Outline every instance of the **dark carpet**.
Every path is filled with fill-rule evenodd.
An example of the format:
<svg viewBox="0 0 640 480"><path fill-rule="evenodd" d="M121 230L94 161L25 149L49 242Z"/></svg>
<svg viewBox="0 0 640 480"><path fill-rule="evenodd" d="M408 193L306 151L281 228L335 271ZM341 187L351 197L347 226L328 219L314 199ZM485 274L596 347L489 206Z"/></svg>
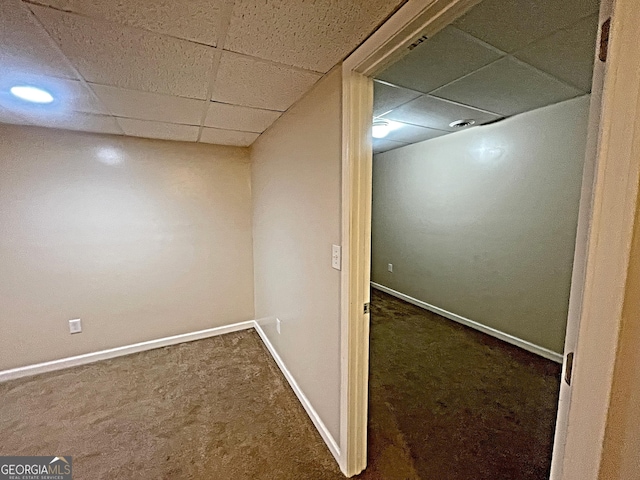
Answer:
<svg viewBox="0 0 640 480"><path fill-rule="evenodd" d="M119 479L169 480L318 479L344 479L321 438L255 331L243 331L217 337L144 352L88 365L0 384L0 455L69 455L73 457L74 480Z"/></svg>
<svg viewBox="0 0 640 480"><path fill-rule="evenodd" d="M548 480L559 388L560 365L392 297L377 290L372 290L369 449L369 469L359 478L376 479L483 480Z"/></svg>
<svg viewBox="0 0 640 480"><path fill-rule="evenodd" d="M0 384L0 455L72 455L75 479L213 479L336 480L344 478L322 440L255 331L246 331L145 352L88 365ZM376 291L372 292L372 308L369 449L368 469L356 478L363 480L523 480L548 478L560 366Z"/></svg>

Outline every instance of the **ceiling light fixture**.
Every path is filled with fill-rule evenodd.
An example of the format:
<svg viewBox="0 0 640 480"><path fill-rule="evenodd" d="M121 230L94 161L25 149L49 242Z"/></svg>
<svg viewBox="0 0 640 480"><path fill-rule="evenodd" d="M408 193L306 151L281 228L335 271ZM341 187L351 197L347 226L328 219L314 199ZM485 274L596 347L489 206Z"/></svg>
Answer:
<svg viewBox="0 0 640 480"><path fill-rule="evenodd" d="M373 138L377 138L378 139L386 137L391 130L389 122L384 120L374 120L372 128L372 134Z"/></svg>
<svg viewBox="0 0 640 480"><path fill-rule="evenodd" d="M475 124L476 122L475 120L471 119L461 119L463 120L458 120L450 123L448 127L457 128L462 128L470 126Z"/></svg>
<svg viewBox="0 0 640 480"><path fill-rule="evenodd" d="M37 87L25 85L17 85L10 88L11 94L20 99L31 103L44 104L48 104L54 102L54 97L49 92Z"/></svg>

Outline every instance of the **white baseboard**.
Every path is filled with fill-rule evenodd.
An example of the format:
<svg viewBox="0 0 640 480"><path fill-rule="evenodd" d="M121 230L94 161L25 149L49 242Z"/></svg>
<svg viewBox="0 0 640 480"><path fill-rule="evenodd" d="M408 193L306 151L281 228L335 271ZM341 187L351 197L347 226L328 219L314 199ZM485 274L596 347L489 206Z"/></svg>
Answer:
<svg viewBox="0 0 640 480"><path fill-rule="evenodd" d="M19 378L68 368L82 365L153 349L206 338L247 329L254 328L256 322L252 320L234 324L178 335L143 342L105 350L56 360L0 371L0 383Z"/></svg>
<svg viewBox="0 0 640 480"><path fill-rule="evenodd" d="M397 291L374 282L370 282L372 287L417 306L477 330L538 355L561 364L563 363L563 355L514 336L500 331L456 314L432 305Z"/></svg>
<svg viewBox="0 0 640 480"><path fill-rule="evenodd" d="M305 395L290 372L261 327L258 322L255 322L255 328L260 337L269 351L301 403L339 465L341 465L340 447L322 421L310 402Z"/></svg>
<svg viewBox="0 0 640 480"><path fill-rule="evenodd" d="M325 442L330 451L340 466L340 448L299 386L257 321L252 320L234 324L148 341L81 355L0 371L0 383L20 378L64 369L83 365L162 347L203 339L228 333L254 328L272 356Z"/></svg>

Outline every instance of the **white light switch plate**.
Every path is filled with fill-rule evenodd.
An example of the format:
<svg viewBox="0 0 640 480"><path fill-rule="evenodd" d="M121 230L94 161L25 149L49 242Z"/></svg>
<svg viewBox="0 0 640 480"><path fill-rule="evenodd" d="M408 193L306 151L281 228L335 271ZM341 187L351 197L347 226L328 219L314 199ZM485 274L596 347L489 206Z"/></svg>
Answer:
<svg viewBox="0 0 640 480"><path fill-rule="evenodd" d="M393 264L389 263L388 266L388 270L389 272L393 272Z"/></svg>
<svg viewBox="0 0 640 480"><path fill-rule="evenodd" d="M341 247L337 245L332 245L332 268L339 270L341 270Z"/></svg>
<svg viewBox="0 0 640 480"><path fill-rule="evenodd" d="M83 332L82 331L81 319L71 319L73 320L69 320L69 330L71 334L79 333Z"/></svg>

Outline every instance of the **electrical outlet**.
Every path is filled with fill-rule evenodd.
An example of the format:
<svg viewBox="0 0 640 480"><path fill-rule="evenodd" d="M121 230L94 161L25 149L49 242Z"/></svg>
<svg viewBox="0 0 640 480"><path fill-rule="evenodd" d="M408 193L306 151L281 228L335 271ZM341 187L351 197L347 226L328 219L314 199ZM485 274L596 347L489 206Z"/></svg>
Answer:
<svg viewBox="0 0 640 480"><path fill-rule="evenodd" d="M389 272L393 272L393 264L389 263L388 266L388 270Z"/></svg>
<svg viewBox="0 0 640 480"><path fill-rule="evenodd" d="M332 268L339 270L341 270L341 247L338 245L332 245Z"/></svg>
<svg viewBox="0 0 640 480"><path fill-rule="evenodd" d="M71 334L79 333L83 332L82 331L81 319L71 319L73 320L69 320L69 330Z"/></svg>
<svg viewBox="0 0 640 480"><path fill-rule="evenodd" d="M276 323L277 333L280 334L281 332L281 320L278 318L276 318Z"/></svg>

